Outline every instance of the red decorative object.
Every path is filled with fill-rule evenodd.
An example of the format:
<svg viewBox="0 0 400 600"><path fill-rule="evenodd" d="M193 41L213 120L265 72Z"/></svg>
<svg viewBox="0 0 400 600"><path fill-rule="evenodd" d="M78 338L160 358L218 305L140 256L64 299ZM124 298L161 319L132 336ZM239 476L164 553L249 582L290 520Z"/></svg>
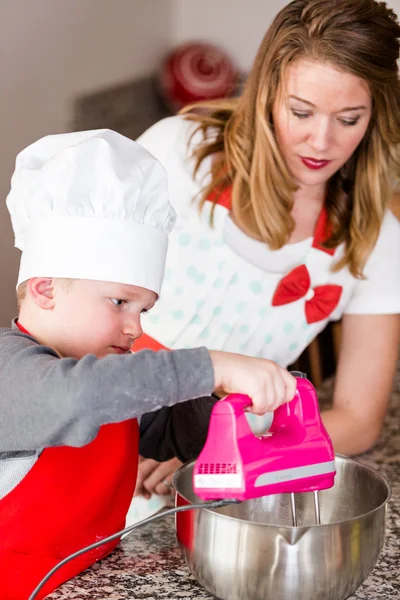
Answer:
<svg viewBox="0 0 400 600"><path fill-rule="evenodd" d="M230 57L220 49L211 44L203 43L187 43L178 47L167 57L162 66L160 78L161 91L169 107L175 111L192 102L220 98L229 96L233 91L238 78L238 71Z"/></svg>

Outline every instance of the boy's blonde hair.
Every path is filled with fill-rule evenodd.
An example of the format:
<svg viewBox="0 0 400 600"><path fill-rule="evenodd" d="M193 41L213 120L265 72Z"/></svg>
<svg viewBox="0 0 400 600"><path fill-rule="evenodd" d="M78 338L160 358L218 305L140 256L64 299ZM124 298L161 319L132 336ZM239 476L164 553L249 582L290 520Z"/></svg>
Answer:
<svg viewBox="0 0 400 600"><path fill-rule="evenodd" d="M27 291L28 280L19 285L17 289L17 304L18 312L20 311L21 307L22 304L26 297Z"/></svg>

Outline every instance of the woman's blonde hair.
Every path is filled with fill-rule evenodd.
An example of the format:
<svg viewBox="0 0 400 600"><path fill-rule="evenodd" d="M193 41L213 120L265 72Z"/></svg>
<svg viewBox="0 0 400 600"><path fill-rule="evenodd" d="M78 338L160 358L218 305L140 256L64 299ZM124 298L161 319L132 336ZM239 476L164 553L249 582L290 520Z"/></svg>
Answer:
<svg viewBox="0 0 400 600"><path fill-rule="evenodd" d="M361 277L366 260L376 242L391 192L391 187L399 173L398 147L400 140L400 91L398 67L400 27L395 14L385 3L372 0L294 0L278 14L263 39L241 97L191 105L182 111L188 119L197 121L205 139L194 151L196 161L195 174L204 159L213 154L222 158L213 166L210 183L201 193L201 207L212 192L217 195L232 183L232 211L239 226L251 236L266 243L273 249L281 248L287 241L294 226L291 210L296 187L277 144L273 124L272 113L287 66L302 57L328 63L365 81L371 93L373 107L371 120L366 134L350 160L328 182L326 205L332 232L326 243L326 247L334 247L345 241L345 256L335 267L336 271L346 265L354 276Z"/></svg>

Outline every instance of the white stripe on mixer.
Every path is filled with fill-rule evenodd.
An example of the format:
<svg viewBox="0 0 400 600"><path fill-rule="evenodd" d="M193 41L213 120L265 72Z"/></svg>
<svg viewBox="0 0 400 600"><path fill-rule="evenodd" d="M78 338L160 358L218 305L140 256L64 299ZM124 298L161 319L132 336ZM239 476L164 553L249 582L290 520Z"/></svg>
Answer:
<svg viewBox="0 0 400 600"><path fill-rule="evenodd" d="M242 489L242 479L240 474L194 474L194 488L211 489L223 488L236 489Z"/></svg>
<svg viewBox="0 0 400 600"><path fill-rule="evenodd" d="M306 478L314 476L335 473L335 460L326 462L287 469L269 472L264 473L257 478L254 485L257 487Z"/></svg>

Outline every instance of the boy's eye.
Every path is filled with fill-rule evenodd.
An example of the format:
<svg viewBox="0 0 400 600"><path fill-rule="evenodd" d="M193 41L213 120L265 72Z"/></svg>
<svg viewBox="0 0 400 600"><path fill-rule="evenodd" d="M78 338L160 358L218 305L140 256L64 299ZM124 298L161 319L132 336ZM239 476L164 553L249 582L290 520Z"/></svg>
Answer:
<svg viewBox="0 0 400 600"><path fill-rule="evenodd" d="M111 302L116 306L121 306L126 303L126 301L121 299L111 298Z"/></svg>

